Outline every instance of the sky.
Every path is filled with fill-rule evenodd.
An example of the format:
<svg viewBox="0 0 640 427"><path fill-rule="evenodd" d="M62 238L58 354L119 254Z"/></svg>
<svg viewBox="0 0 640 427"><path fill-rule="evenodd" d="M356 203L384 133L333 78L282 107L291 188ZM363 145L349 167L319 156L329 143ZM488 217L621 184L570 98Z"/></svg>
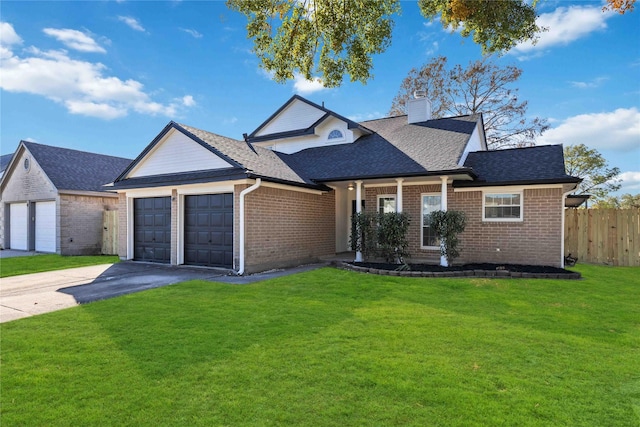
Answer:
<svg viewBox="0 0 640 427"><path fill-rule="evenodd" d="M401 2L402 14L396 18L391 47L374 57L373 79L366 84L346 82L339 88L327 89L316 81L309 82L300 77L283 85L272 81L252 53L252 41L246 38L246 17L227 8L224 1L46 1L0 1L0 154L12 153L22 140L134 159L171 120L237 139L254 130L295 93L356 121L385 117L404 77L412 70L443 54L450 64L465 65L481 58L481 50L473 41L421 17L416 1ZM540 0L538 23L547 28L536 45L522 44L496 59L500 66L515 65L524 71L516 84L520 99L529 101L527 116L547 118L552 128L536 140L538 144L584 144L599 151L611 165L621 168L622 187L618 193L640 194L640 8L624 15L602 11L602 1L570 1Z"/></svg>

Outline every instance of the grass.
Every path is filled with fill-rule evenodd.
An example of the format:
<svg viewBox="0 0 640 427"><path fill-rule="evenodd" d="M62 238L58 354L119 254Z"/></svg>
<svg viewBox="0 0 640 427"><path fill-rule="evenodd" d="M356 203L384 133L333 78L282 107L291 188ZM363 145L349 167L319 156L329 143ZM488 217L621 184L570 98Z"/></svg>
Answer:
<svg viewBox="0 0 640 427"><path fill-rule="evenodd" d="M1 420L3 425L207 426L224 425L368 426L372 425L459 426L638 426L640 415L640 269L585 266L576 268L585 278L579 281L511 279L426 279L374 276L328 268L244 286L192 281L8 323L1 324Z"/></svg>
<svg viewBox="0 0 640 427"><path fill-rule="evenodd" d="M120 262L118 256L62 256L55 254L44 254L42 255L26 256L0 259L0 278L40 272L59 270L70 268Z"/></svg>

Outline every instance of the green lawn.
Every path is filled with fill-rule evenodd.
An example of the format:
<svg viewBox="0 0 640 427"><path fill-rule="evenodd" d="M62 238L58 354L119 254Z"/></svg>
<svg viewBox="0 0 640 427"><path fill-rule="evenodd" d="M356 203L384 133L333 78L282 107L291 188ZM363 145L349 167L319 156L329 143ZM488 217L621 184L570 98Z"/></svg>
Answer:
<svg viewBox="0 0 640 427"><path fill-rule="evenodd" d="M38 255L0 259L0 278L33 273L57 270L78 267L119 262L119 256L62 256L55 254Z"/></svg>
<svg viewBox="0 0 640 427"><path fill-rule="evenodd" d="M327 268L245 286L193 281L90 304L53 313L1 324L1 425L229 426L282 425L309 426L533 426L638 426L640 422L640 268L577 267L585 279L578 281L522 279L425 279L375 276Z"/></svg>

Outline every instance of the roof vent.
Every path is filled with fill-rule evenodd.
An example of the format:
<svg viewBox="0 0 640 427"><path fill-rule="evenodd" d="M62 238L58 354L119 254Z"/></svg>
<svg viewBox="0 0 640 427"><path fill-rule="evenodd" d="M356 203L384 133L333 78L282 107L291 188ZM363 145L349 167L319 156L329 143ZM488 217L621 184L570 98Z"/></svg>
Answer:
<svg viewBox="0 0 640 427"><path fill-rule="evenodd" d="M408 122L409 124L414 123L423 122L431 119L431 103L426 96L426 90L416 90L414 93L414 99L410 99L407 103Z"/></svg>

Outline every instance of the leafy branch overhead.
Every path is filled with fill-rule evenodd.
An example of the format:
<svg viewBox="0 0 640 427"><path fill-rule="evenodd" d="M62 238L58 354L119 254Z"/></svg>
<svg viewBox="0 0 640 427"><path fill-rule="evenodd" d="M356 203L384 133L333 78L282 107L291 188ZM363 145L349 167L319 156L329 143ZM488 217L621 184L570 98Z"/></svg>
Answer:
<svg viewBox="0 0 640 427"><path fill-rule="evenodd" d="M227 7L248 17L247 36L255 42L253 50L265 70L273 75L274 80L282 83L300 74L311 81L317 74L325 87L340 87L345 75L349 75L350 80L365 83L372 77L372 55L382 53L390 46L394 24L394 15L401 14L400 0L227 0ZM510 49L519 43L528 41L535 42L539 32L545 30L536 24L536 0L418 0L418 6L422 15L431 22L439 17L444 28L455 30L460 29L461 36L470 37L481 47L484 54L500 53ZM613 10L622 13L633 10L635 0L608 0L602 11Z"/></svg>

